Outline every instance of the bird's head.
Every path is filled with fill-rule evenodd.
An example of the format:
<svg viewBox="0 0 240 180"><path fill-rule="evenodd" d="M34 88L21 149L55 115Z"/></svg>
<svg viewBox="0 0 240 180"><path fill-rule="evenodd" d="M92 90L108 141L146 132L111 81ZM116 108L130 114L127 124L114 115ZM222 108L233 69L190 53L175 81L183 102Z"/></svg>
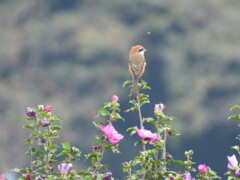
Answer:
<svg viewBox="0 0 240 180"><path fill-rule="evenodd" d="M136 45L132 47L129 54L132 55L132 54L136 54L143 55L144 57L144 53L147 51L143 46L139 45Z"/></svg>

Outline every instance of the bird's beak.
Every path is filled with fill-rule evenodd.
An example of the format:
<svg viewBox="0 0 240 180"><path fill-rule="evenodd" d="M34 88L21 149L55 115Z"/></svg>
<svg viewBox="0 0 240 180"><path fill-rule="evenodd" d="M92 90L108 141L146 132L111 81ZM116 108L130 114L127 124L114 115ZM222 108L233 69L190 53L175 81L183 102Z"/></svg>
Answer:
<svg viewBox="0 0 240 180"><path fill-rule="evenodd" d="M148 49L144 49L144 52L148 51L146 50Z"/></svg>

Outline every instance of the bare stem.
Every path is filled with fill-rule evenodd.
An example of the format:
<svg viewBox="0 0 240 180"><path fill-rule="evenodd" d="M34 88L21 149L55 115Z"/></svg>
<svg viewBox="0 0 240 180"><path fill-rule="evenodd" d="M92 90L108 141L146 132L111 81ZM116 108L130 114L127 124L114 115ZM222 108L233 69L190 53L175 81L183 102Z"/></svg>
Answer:
<svg viewBox="0 0 240 180"><path fill-rule="evenodd" d="M158 116L157 115L157 119L155 127L156 127L157 137L157 143L159 141L160 135L158 129L158 125L160 117ZM159 151L158 148L156 148L157 152L156 150L155 158L155 162L157 162L158 158ZM155 164L155 169L156 175L158 172L158 166L159 165Z"/></svg>
<svg viewBox="0 0 240 180"><path fill-rule="evenodd" d="M49 154L50 152L48 148L46 151L46 168L48 168L48 170L46 172L46 177L47 179L50 171L49 170L49 160L50 162L49 158ZM50 132L50 128L48 125L48 130L47 141L46 139L47 143L47 147L49 148L50 144L50 138L49 140Z"/></svg>
<svg viewBox="0 0 240 180"><path fill-rule="evenodd" d="M162 154L163 164L163 168L164 166L163 172L167 171L166 170L166 147L167 135L167 131L164 123L163 129L164 127L163 138L164 141Z"/></svg>
<svg viewBox="0 0 240 180"><path fill-rule="evenodd" d="M138 94L138 103L137 104L139 117L140 123L140 128L143 129L144 128L143 123L141 111L141 105L139 93ZM146 164L144 167L144 172L142 178L142 180L145 180L146 170ZM146 151L146 147L144 141L142 141L142 146L144 153Z"/></svg>
<svg viewBox="0 0 240 180"><path fill-rule="evenodd" d="M138 99L138 103L137 104L139 117L140 123L140 128L143 129L144 128L143 124L141 111L140 102L140 98L139 98ZM145 143L142 141L143 152L144 151L146 151ZM139 97L139 94L138 96Z"/></svg>

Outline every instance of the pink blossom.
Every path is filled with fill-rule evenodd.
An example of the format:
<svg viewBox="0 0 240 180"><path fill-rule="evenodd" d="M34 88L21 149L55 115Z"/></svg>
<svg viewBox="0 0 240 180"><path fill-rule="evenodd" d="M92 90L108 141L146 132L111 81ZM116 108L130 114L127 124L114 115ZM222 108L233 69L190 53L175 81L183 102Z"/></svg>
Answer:
<svg viewBox="0 0 240 180"><path fill-rule="evenodd" d="M58 165L58 169L61 174L66 174L73 169L73 165L72 164L62 163Z"/></svg>
<svg viewBox="0 0 240 180"><path fill-rule="evenodd" d="M43 111L47 112L51 112L52 108L50 105L46 105L45 107L44 105L44 110Z"/></svg>
<svg viewBox="0 0 240 180"><path fill-rule="evenodd" d="M195 178L192 178L190 173L184 173L183 176L184 180L195 180Z"/></svg>
<svg viewBox="0 0 240 180"><path fill-rule="evenodd" d="M235 176L240 177L240 168L238 168L234 173Z"/></svg>
<svg viewBox="0 0 240 180"><path fill-rule="evenodd" d="M0 174L0 180L7 180L6 176L4 174Z"/></svg>
<svg viewBox="0 0 240 180"><path fill-rule="evenodd" d="M113 101L118 102L119 98L117 95L113 95L112 98L112 102L115 102Z"/></svg>
<svg viewBox="0 0 240 180"><path fill-rule="evenodd" d="M156 142L158 137L157 133L153 133L149 130L145 130L144 128L140 129L137 129L138 134L142 139L147 140L151 140L152 142Z"/></svg>
<svg viewBox="0 0 240 180"><path fill-rule="evenodd" d="M99 127L105 134L108 138L111 143L113 144L117 143L122 139L123 139L124 136L120 134L115 130L114 126L110 123L110 124L106 126L100 125L99 126Z"/></svg>
<svg viewBox="0 0 240 180"><path fill-rule="evenodd" d="M238 163L237 159L235 155L231 155L233 156L228 156L228 171L231 171L237 168L238 164Z"/></svg>
<svg viewBox="0 0 240 180"><path fill-rule="evenodd" d="M165 109L165 105L162 103L158 103L160 104L155 104L154 111L163 111Z"/></svg>
<svg viewBox="0 0 240 180"><path fill-rule="evenodd" d="M206 174L208 170L208 167L204 164L200 164L198 167L198 171L202 174Z"/></svg>

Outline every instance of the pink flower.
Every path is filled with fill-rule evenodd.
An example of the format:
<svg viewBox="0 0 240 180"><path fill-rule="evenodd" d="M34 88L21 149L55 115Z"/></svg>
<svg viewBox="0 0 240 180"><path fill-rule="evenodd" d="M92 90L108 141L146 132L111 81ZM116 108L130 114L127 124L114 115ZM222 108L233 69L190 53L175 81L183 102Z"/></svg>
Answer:
<svg viewBox="0 0 240 180"><path fill-rule="evenodd" d="M45 105L43 111L47 112L51 112L52 108L50 105L46 105L46 107Z"/></svg>
<svg viewBox="0 0 240 180"><path fill-rule="evenodd" d="M184 173L183 176L184 180L195 180L195 178L192 178L190 173Z"/></svg>
<svg viewBox="0 0 240 180"><path fill-rule="evenodd" d="M165 105L162 103L158 103L160 104L155 104L154 111L163 111L165 109Z"/></svg>
<svg viewBox="0 0 240 180"><path fill-rule="evenodd" d="M228 171L232 171L237 168L238 164L238 163L237 159L235 155L231 155L233 156L228 156Z"/></svg>
<svg viewBox="0 0 240 180"><path fill-rule="evenodd" d="M58 165L58 169L61 174L66 174L73 169L73 165L72 164L62 163Z"/></svg>
<svg viewBox="0 0 240 180"><path fill-rule="evenodd" d="M4 174L0 174L0 180L7 180L6 176Z"/></svg>
<svg viewBox="0 0 240 180"><path fill-rule="evenodd" d="M42 121L42 126L45 127L49 126L50 124L50 119L46 118L43 118Z"/></svg>
<svg viewBox="0 0 240 180"><path fill-rule="evenodd" d="M112 102L115 102L113 101L118 102L119 98L117 95L113 95L112 98Z"/></svg>
<svg viewBox="0 0 240 180"><path fill-rule="evenodd" d="M198 171L202 174L206 174L208 170L208 167L204 164L200 164L198 167Z"/></svg>
<svg viewBox="0 0 240 180"><path fill-rule="evenodd" d="M110 124L106 126L100 125L99 126L99 127L105 134L108 138L111 143L113 144L117 143L122 139L123 139L124 136L120 134L115 130L114 126L110 123Z"/></svg>
<svg viewBox="0 0 240 180"><path fill-rule="evenodd" d="M238 168L234 173L235 176L240 177L240 168Z"/></svg>
<svg viewBox="0 0 240 180"><path fill-rule="evenodd" d="M142 139L147 140L151 140L152 142L156 142L158 137L157 133L152 133L151 131L147 130L146 131L143 127L142 129L137 129L138 134Z"/></svg>

